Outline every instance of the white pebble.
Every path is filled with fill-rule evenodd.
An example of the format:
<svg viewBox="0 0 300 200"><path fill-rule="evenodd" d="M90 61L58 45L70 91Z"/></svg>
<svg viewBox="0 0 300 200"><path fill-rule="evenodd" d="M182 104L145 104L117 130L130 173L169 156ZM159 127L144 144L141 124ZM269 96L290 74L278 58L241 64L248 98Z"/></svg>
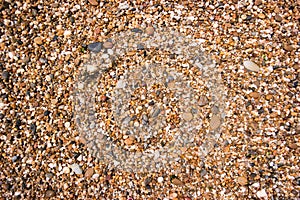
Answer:
<svg viewBox="0 0 300 200"><path fill-rule="evenodd" d="M158 177L157 181L160 183L164 182L163 181L163 177Z"/></svg>
<svg viewBox="0 0 300 200"><path fill-rule="evenodd" d="M68 174L70 173L70 168L69 167L65 167L62 169L63 173Z"/></svg>
<svg viewBox="0 0 300 200"><path fill-rule="evenodd" d="M65 128L69 128L70 126L70 122L67 122L63 125L65 125Z"/></svg>
<svg viewBox="0 0 300 200"><path fill-rule="evenodd" d="M263 189L257 192L257 197L260 198L267 198L267 194L265 190Z"/></svg>
<svg viewBox="0 0 300 200"><path fill-rule="evenodd" d="M75 174L82 174L82 170L80 166L77 164L73 164L69 167L74 171Z"/></svg>

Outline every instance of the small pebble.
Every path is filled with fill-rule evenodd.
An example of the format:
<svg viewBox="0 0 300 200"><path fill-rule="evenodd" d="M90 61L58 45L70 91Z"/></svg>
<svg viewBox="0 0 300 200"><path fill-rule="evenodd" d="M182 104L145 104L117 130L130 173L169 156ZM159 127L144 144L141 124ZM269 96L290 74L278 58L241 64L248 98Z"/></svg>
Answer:
<svg viewBox="0 0 300 200"><path fill-rule="evenodd" d="M69 128L70 126L70 122L65 122L64 126L65 124L65 128Z"/></svg>
<svg viewBox="0 0 300 200"><path fill-rule="evenodd" d="M163 177L158 177L157 181L160 183L164 182L163 181Z"/></svg>
<svg viewBox="0 0 300 200"><path fill-rule="evenodd" d="M257 192L257 197L260 198L267 198L268 196L265 190L263 189Z"/></svg>
<svg viewBox="0 0 300 200"><path fill-rule="evenodd" d="M172 183L175 185L180 186L184 185L183 182L176 178L174 178L173 180L172 178Z"/></svg>
<svg viewBox="0 0 300 200"><path fill-rule="evenodd" d="M80 166L77 164L73 164L69 167L74 171L74 173L78 175L78 174L82 174L82 170Z"/></svg>
<svg viewBox="0 0 300 200"><path fill-rule="evenodd" d="M34 37L34 42L39 45L43 44L42 38L40 37L36 37L35 39Z"/></svg>
<svg viewBox="0 0 300 200"><path fill-rule="evenodd" d="M7 81L9 78L9 72L8 71L4 71L3 70L2 75L3 80Z"/></svg>
<svg viewBox="0 0 300 200"><path fill-rule="evenodd" d="M52 190L47 190L45 196L47 198L54 197L55 196L55 192Z"/></svg>
<svg viewBox="0 0 300 200"><path fill-rule="evenodd" d="M148 27L145 29L145 33L151 36L153 35L155 30L154 29L153 27Z"/></svg>
<svg viewBox="0 0 300 200"><path fill-rule="evenodd" d="M62 169L63 173L68 174L70 173L70 168L69 167L65 167Z"/></svg>
<svg viewBox="0 0 300 200"><path fill-rule="evenodd" d="M88 168L85 173L85 177L87 178L91 178L92 177L94 173L94 169L92 168Z"/></svg>
<svg viewBox="0 0 300 200"><path fill-rule="evenodd" d="M221 124L221 121L219 116L217 115L213 115L210 122L210 126L212 130L214 130L218 128Z"/></svg>
<svg viewBox="0 0 300 200"><path fill-rule="evenodd" d="M283 44L283 48L284 50L289 52L294 50L293 46L288 44Z"/></svg>
<svg viewBox="0 0 300 200"><path fill-rule="evenodd" d="M260 96L261 95L257 92L252 92L248 95L251 97L255 99L258 99Z"/></svg>
<svg viewBox="0 0 300 200"><path fill-rule="evenodd" d="M246 177L238 177L237 181L240 185L244 186L248 184L248 181Z"/></svg>
<svg viewBox="0 0 300 200"><path fill-rule="evenodd" d="M95 6L99 5L98 4L97 0L88 0L91 5Z"/></svg>
<svg viewBox="0 0 300 200"><path fill-rule="evenodd" d="M111 49L113 47L113 43L111 42L104 42L103 45L103 47L107 49Z"/></svg>
<svg viewBox="0 0 300 200"><path fill-rule="evenodd" d="M259 66L255 63L249 60L248 61L244 61L243 64L245 68L251 71L258 72L259 70Z"/></svg>
<svg viewBox="0 0 300 200"><path fill-rule="evenodd" d="M182 114L182 118L186 121L191 121L193 118L193 114L189 112L188 113L184 113Z"/></svg>

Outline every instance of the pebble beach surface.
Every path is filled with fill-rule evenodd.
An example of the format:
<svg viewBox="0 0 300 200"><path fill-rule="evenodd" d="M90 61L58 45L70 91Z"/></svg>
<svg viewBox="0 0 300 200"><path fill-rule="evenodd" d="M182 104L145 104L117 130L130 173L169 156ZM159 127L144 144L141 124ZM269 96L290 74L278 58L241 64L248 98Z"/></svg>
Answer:
<svg viewBox="0 0 300 200"><path fill-rule="evenodd" d="M299 27L300 13L300 1L266 1L262 0L248 1L212 1L208 2L196 1L99 1L95 0L77 1L18 1L2 0L0 4L0 70L0 199L118 199L122 200L155 199L167 200L176 199L188 200L197 199L300 199L300 189L299 154L300 148L300 103L299 81L300 63L299 59L300 47ZM76 127L73 94L80 69L89 58L91 53L98 53L103 49L113 49L114 43L109 39L123 31L131 31L137 34L155 35L156 29L164 27L172 28L198 41L205 52L211 56L220 75L226 97L223 122L214 114L214 107L203 112L211 117L210 128L214 129L221 126L220 136L209 153L204 157L193 156L192 148L185 150L181 161L165 169L140 173L113 169L110 163L100 163L90 151L86 140ZM98 91L99 98L96 103L98 120L109 119L101 113L107 110L111 99L100 87ZM138 142L135 137L111 135L118 145L130 146ZM202 107L208 105L210 99L205 97L205 91L200 90L197 99ZM195 113L187 111L180 115L185 122L192 122ZM109 83L114 77L109 74L101 79L99 85ZM183 73L189 74L196 79L199 72L192 68ZM168 121L175 127L178 123L175 112ZM135 58L137 52L128 52L127 57ZM141 115L141 121L152 121L145 115ZM151 116L157 115L162 111L156 108ZM144 46L137 45L139 51L144 50ZM117 88L123 87L122 82L118 82ZM171 82L166 87L173 87ZM105 126L107 133L110 126Z"/></svg>

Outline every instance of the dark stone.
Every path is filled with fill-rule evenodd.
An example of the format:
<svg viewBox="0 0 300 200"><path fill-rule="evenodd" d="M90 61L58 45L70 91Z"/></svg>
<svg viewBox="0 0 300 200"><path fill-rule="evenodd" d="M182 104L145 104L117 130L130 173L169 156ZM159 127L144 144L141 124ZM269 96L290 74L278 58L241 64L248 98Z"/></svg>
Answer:
<svg viewBox="0 0 300 200"><path fill-rule="evenodd" d="M262 108L261 107L258 111L258 114L260 114L264 113L264 109Z"/></svg>
<svg viewBox="0 0 300 200"><path fill-rule="evenodd" d="M299 84L298 81L296 81L293 83L293 87L296 88L298 85Z"/></svg>
<svg viewBox="0 0 300 200"><path fill-rule="evenodd" d="M143 33L143 31L141 29L137 28L133 28L131 31L135 33Z"/></svg>
<svg viewBox="0 0 300 200"><path fill-rule="evenodd" d="M90 51L95 53L99 53L103 47L103 43L101 42L94 42L96 43L92 43L87 46L88 50L90 50Z"/></svg>
<svg viewBox="0 0 300 200"><path fill-rule="evenodd" d="M19 129L20 129L21 124L21 120L19 119L17 119L16 122L16 128Z"/></svg>
<svg viewBox="0 0 300 200"><path fill-rule="evenodd" d="M3 119L4 118L4 114L0 113L0 119Z"/></svg>
<svg viewBox="0 0 300 200"><path fill-rule="evenodd" d="M138 50L144 50L144 46L142 44L138 44L137 47Z"/></svg>
<svg viewBox="0 0 300 200"><path fill-rule="evenodd" d="M6 82L9 78L9 72L7 71L3 71L2 73L2 77Z"/></svg>
<svg viewBox="0 0 300 200"><path fill-rule="evenodd" d="M34 133L36 133L36 126L33 122L30 126L30 130Z"/></svg>
<svg viewBox="0 0 300 200"><path fill-rule="evenodd" d="M44 113L44 116L49 116L50 112L51 111L46 110Z"/></svg>

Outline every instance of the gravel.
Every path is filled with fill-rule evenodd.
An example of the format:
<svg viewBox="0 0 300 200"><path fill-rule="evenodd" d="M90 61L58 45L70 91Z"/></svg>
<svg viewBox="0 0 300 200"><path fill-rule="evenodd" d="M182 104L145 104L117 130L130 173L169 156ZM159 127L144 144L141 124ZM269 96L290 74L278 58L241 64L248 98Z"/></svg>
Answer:
<svg viewBox="0 0 300 200"><path fill-rule="evenodd" d="M0 38L0 89L0 199L125 199L296 199L300 198L299 171L299 135L300 131L299 80L300 65L299 56L300 1L294 1L231 1L221 2L181 1L177 3L173 1L101 1L92 0L84 1L52 1L29 2L3 0L0 4L1 15ZM109 39L123 31L130 31L139 35L155 36L155 31L162 27L172 28L198 41L215 62L225 88L223 92L226 97L224 112L218 115L213 112L212 97L203 83L195 92L202 110L197 112L205 126L194 140L195 145L188 148L181 148L181 157L168 168L161 170L141 173L113 169L113 163L100 163L88 149L97 145L83 137L75 122L73 91L83 64L94 54L104 51L106 56L110 56L116 42ZM97 116L100 120L103 113L98 112L100 106L107 114L112 101L110 92L99 89L115 86L120 74L119 61L109 63L108 73L104 70L105 75L99 82ZM202 147L209 144L203 137L205 130L220 128L218 140L204 158L194 155ZM147 47L142 41L138 41L143 46L137 46L127 54L128 64L132 65L140 55L144 62L154 56L145 51ZM130 137L126 134L113 136L115 127L110 125L112 138L116 138L115 145L123 145L123 139L129 147L139 146L139 138ZM205 76L202 71L195 71L186 64L182 74L190 78ZM154 114L159 117L165 115L154 97L147 105L156 109ZM190 109L185 110L186 123L193 123L195 112ZM113 124L113 119L105 115L104 126ZM90 66L88 72L96 72L98 68ZM176 115L172 115L172 123L176 128ZM169 57L177 60L177 54ZM152 122L151 115L148 115L150 125ZM160 55L166 64L167 59ZM119 73L108 74L114 70ZM156 145L165 145L151 141ZM118 87L127 86L119 83ZM160 103L165 104L162 97ZM173 82L168 82L171 88Z"/></svg>

